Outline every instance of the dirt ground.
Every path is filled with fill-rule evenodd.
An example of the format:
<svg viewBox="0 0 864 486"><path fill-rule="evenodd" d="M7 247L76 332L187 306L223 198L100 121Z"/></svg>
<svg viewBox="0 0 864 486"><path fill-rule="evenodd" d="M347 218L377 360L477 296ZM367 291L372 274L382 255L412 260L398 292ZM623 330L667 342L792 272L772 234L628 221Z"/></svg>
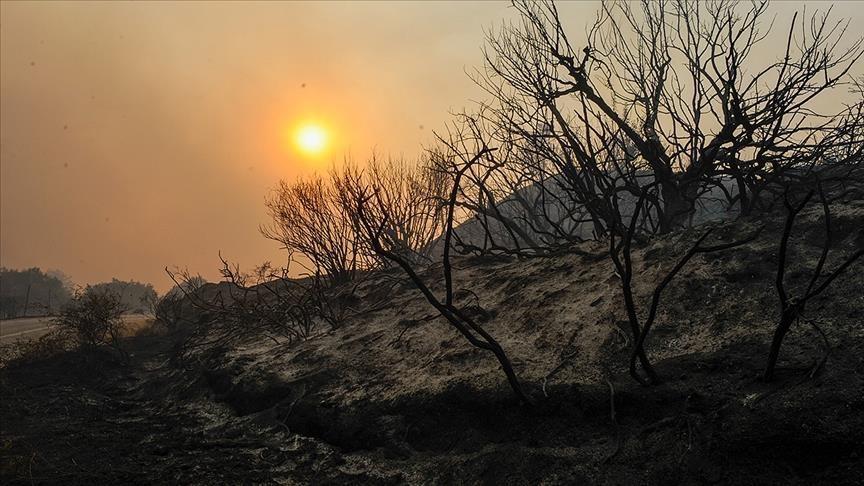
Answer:
<svg viewBox="0 0 864 486"><path fill-rule="evenodd" d="M157 335L128 338L131 364L114 363L110 355L95 357L70 353L35 362L12 364L0 372L2 427L1 459L3 483L360 484L863 484L864 476L864 273L860 262L811 303L805 316L825 332L831 350L824 368L814 368L827 350L816 328L802 321L786 337L775 382L760 381L778 309L774 280L779 219L731 222L716 231L722 242L766 226L759 239L740 249L695 257L664 294L647 350L664 382L654 387L641 387L626 374L629 338L617 279L608 260L577 254L531 259L460 258L456 262L457 296L501 343L536 404L532 408L516 403L496 362L488 353L469 347L395 271L372 277L359 287L361 310L341 325L298 344L278 343L262 338L201 354L181 363L170 359L172 338ZM634 256L636 294L643 313L654 285L698 235L699 229L674 234L639 248ZM819 211L809 211L796 230L789 288L805 285L821 240ZM834 214L835 244L826 266L832 268L852 249L864 246L864 203L852 200ZM579 250L600 253L604 248L586 243ZM434 282L435 267L423 274Z"/></svg>

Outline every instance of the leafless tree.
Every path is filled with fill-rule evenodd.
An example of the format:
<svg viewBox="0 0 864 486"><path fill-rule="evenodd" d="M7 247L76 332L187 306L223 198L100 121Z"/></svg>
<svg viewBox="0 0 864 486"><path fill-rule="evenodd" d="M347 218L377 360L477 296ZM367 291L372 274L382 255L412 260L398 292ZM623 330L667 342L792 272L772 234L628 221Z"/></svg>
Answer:
<svg viewBox="0 0 864 486"><path fill-rule="evenodd" d="M763 377L766 382L772 380L782 344L785 337L792 325L799 321L804 313L808 301L825 291L834 280L864 255L864 248L859 247L846 257L842 261L833 271L827 272L824 267L832 245L831 211L829 201L822 183L817 179L815 183L811 180L797 186L787 185L784 195L784 206L786 210L786 218L779 245L777 270L775 284L780 304L781 315L773 336ZM786 288L786 274L790 263L788 254L790 239L796 218L812 199L817 193L823 213L825 238L818 261L812 273L806 288L794 294ZM801 193L802 185L806 193L798 202L793 202L794 192ZM824 333L811 321L807 321L825 338Z"/></svg>
<svg viewBox="0 0 864 486"><path fill-rule="evenodd" d="M166 327L171 328L178 324L182 316L183 302L184 298L182 293L178 291L176 292L170 292L158 297L150 303L150 311L157 323Z"/></svg>
<svg viewBox="0 0 864 486"><path fill-rule="evenodd" d="M331 181L342 211L351 221L354 228L359 228L356 204L350 197L352 187L363 185L378 188L380 209L391 216L391 223L388 228L388 236L408 260L417 263L428 263L436 239L443 233L444 217L444 201L448 180L445 174L433 169L428 155L415 163L399 159L390 158L383 160L373 155L362 168L348 161L331 171ZM365 238L365 232L359 231L355 238L360 239ZM365 256L368 261L379 257L373 254ZM368 250L368 244L362 248Z"/></svg>
<svg viewBox="0 0 864 486"><path fill-rule="evenodd" d="M454 232L454 240L459 250L481 253L508 253L518 255L532 255L541 254L583 239L580 225L588 221L584 210L566 191L566 186L561 184L554 168L538 154L526 152L511 144L500 143L482 111L478 115L461 114L446 128L446 132L439 140L441 146L431 160L438 171L447 174L452 182L455 173L463 172L455 203L462 211L462 217L456 219L458 230ZM463 171L461 158L453 156L463 148L454 146L454 141L466 139L477 140L491 146L498 145L495 156L482 159Z"/></svg>
<svg viewBox="0 0 864 486"><path fill-rule="evenodd" d="M292 261L290 255L285 267L274 267L268 261L247 272L241 270L239 264L230 262L220 255L222 280L217 283L206 283L198 276L186 270L166 268L166 272L175 283L174 291L165 295L163 305L157 306L157 314L174 333L177 344L174 356L183 359L197 352L208 352L263 337L279 344L303 341L333 330L360 314L381 308L381 302L358 302L355 297L356 285L334 285L320 274L295 277L290 268Z"/></svg>
<svg viewBox="0 0 864 486"><path fill-rule="evenodd" d="M432 306L473 346L490 352L495 356L502 368L515 395L522 403L530 404L531 400L524 392L510 360L500 344L478 323L454 302L454 287L450 255L452 244L454 220L457 210L456 201L463 174L492 151L484 146L476 149L472 154L463 151L458 154L463 157L462 170L454 175L452 188L448 197L444 227L442 254L442 270L445 289L442 298L435 294L418 271L415 265L399 249L400 242L394 238L392 215L388 213L386 199L382 196L380 188L370 186L360 183L347 188L351 197L355 202L358 219L366 235L366 240L376 254L400 267Z"/></svg>
<svg viewBox="0 0 864 486"><path fill-rule="evenodd" d="M360 252L355 224L339 202L339 195L334 185L319 176L309 180L292 182L280 181L279 186L266 200L266 205L273 220L273 224L259 228L263 235L282 244L290 253L299 252L311 261L312 267L308 272L314 275L320 275L334 283L343 283L353 279L358 270L366 268L369 263Z"/></svg>
<svg viewBox="0 0 864 486"><path fill-rule="evenodd" d="M748 214L772 193L766 190L791 171L812 166L844 165L862 157L862 96L852 93L853 102L831 111L817 111L815 101L856 86L852 70L863 54L861 38L846 42L847 21L833 21L829 13L792 18L781 59L758 66L752 53L764 47L772 25L765 25L767 2L698 1L684 0L603 3L582 50L572 45L554 3L517 0L513 3L521 18L489 34L485 68L474 78L491 97L476 113L490 145L499 149L495 169L511 189L532 183L544 196L565 195L583 209L578 220L590 222L596 235L604 236L617 219L611 204L612 194L629 194L632 204L648 183L659 187L644 213L656 221L656 231L667 232L687 224L699 205L717 197L739 205L741 213ZM483 174L484 181L497 177Z"/></svg>
<svg viewBox="0 0 864 486"><path fill-rule="evenodd" d="M653 186L645 186L643 195L638 202L627 225L616 224L612 226L609 238L609 254L620 280L624 305L633 337L633 342L629 365L629 370L632 377L643 385L659 383L659 378L645 352L645 342L655 321L662 294L683 268L696 254L703 254L735 248L755 240L762 231L762 226L747 237L735 241L714 245L705 245L706 241L716 228L710 227L702 233L671 269L666 273L653 290L647 312L641 320L633 289L632 244L648 192ZM638 374L637 359L647 377L647 379ZM625 233L619 234L620 228L626 228ZM617 207L617 202L612 201Z"/></svg>
<svg viewBox="0 0 864 486"><path fill-rule="evenodd" d="M392 158L382 160L374 156L362 168L348 160L332 169L326 178L318 176L310 180L291 183L281 181L279 186L266 201L273 223L260 229L264 236L279 242L291 253L300 253L312 262L312 267L307 269L309 274L329 280L333 285L355 280L359 272L373 268L382 262L360 240L365 236L359 227L353 202L345 200L345 188L360 181L381 188L381 203L393 218L390 237L398 242L411 261L427 261L435 240L442 232L443 214L441 202L447 181L441 173L432 170L424 159L414 163Z"/></svg>
<svg viewBox="0 0 864 486"><path fill-rule="evenodd" d="M646 384L657 380L644 349L663 291L693 255L732 248L756 238L756 233L730 244L706 245L711 229L704 233L654 289L646 316L641 319L632 291L631 242L688 226L711 205L721 213L737 204L741 214L770 209L787 182L812 172L841 185L862 175L864 148L864 97L852 70L862 55L862 39L846 42L847 21L833 21L829 13L792 17L781 59L758 66L752 53L764 45L772 25L765 25L767 2L696 1L604 2L581 50L573 48L554 3L516 0L519 19L488 35L485 67L474 78L490 97L473 112L458 115L458 128L496 152L469 167L459 166L460 158L451 158L450 174L463 173L456 205L472 212L484 235L467 244L456 230L456 242L462 249L523 255L553 250L584 238L609 238L610 256L622 281L623 299L634 338L630 369L634 378ZM817 111L817 99L825 100L832 92L852 101L832 110ZM648 377L647 381L636 372L637 360Z"/></svg>

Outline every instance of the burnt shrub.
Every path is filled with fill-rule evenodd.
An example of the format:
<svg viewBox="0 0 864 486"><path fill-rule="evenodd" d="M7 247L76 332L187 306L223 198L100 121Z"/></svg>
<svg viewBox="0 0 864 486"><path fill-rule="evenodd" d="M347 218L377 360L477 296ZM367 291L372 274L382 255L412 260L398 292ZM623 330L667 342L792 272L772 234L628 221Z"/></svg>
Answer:
<svg viewBox="0 0 864 486"><path fill-rule="evenodd" d="M71 338L82 350L91 352L103 347L109 346L117 351L125 361L127 354L121 346L120 338L125 325L122 316L126 309L119 295L109 291L102 291L88 288L82 291L77 292L56 318L52 322L58 332L65 334Z"/></svg>

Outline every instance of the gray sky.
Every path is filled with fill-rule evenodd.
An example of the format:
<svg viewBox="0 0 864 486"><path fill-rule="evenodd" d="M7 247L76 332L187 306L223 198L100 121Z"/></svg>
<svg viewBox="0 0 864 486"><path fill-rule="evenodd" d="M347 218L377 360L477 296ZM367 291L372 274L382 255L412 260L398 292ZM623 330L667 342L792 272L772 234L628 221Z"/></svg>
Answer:
<svg viewBox="0 0 864 486"><path fill-rule="evenodd" d="M148 281L165 291L170 283L161 268L180 264L213 279L218 266L217 251L247 268L265 260L282 261L276 244L261 237L257 227L267 220L262 198L280 178L290 179L326 168L347 153L360 160L372 150L414 157L449 117L448 111L462 108L483 95L463 73L481 64L482 32L513 13L506 4L493 2L281 3L142 3L2 2L0 12L0 265L16 268L33 266L62 269L80 284L118 278ZM304 156L290 143L296 125L309 120L325 125L332 140L327 152L319 157ZM597 7L593 1L562 4L562 15L577 39ZM861 3L837 3L836 15L853 18L852 34L860 33L864 23ZM782 17L802 5L796 2L773 5Z"/></svg>

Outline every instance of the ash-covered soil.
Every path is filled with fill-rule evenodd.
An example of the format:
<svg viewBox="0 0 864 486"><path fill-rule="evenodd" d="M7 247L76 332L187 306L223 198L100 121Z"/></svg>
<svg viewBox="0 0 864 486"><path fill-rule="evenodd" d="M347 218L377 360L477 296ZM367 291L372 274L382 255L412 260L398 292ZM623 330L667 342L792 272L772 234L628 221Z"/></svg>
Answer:
<svg viewBox="0 0 864 486"><path fill-rule="evenodd" d="M786 337L775 382L760 381L779 307L774 284L781 216L727 223L715 232L726 242L766 225L758 240L742 248L694 257L664 293L648 350L664 383L648 388L636 384L626 372L630 344L618 280L601 244L584 244L578 253L528 259L462 257L455 260L457 298L503 345L536 405L529 408L515 401L494 358L464 341L395 270L370 277L357 288L357 315L303 343L281 343L262 337L196 355L182 363L169 359L173 344L170 336L131 337L132 363L123 367L106 356L86 357L74 352L38 362L11 364L2 371L2 478L4 483L397 484L862 484L864 471L864 265L857 263L809 304L805 317L825 333L831 347L827 352L816 326L800 321ZM656 240L636 250L634 286L643 312L654 286L701 232L696 228ZM820 211L816 208L801 215L795 234L788 288L806 285L823 240ZM853 200L833 209L834 246L825 268L833 269L843 257L864 244L864 202ZM441 269L432 267L424 275L432 281ZM829 352L824 367L814 367Z"/></svg>

